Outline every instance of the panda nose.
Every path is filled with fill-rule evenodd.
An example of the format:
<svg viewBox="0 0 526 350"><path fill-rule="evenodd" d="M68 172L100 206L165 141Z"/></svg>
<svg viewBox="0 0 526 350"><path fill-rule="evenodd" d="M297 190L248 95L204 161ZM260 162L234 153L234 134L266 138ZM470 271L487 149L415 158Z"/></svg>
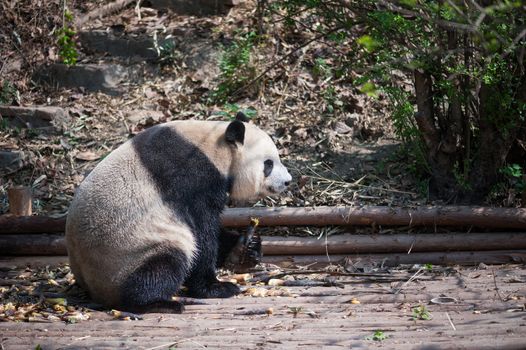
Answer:
<svg viewBox="0 0 526 350"><path fill-rule="evenodd" d="M287 188L290 184L290 181L285 181L284 184Z"/></svg>

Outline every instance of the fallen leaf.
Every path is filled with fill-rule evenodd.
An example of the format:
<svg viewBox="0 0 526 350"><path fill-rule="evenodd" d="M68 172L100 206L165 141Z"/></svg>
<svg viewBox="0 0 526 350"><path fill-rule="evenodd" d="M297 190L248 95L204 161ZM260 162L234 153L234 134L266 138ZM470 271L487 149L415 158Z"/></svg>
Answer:
<svg viewBox="0 0 526 350"><path fill-rule="evenodd" d="M279 286L283 285L285 281L281 279L271 279L268 281L268 285L271 286Z"/></svg>
<svg viewBox="0 0 526 350"><path fill-rule="evenodd" d="M95 153L91 151L84 151L76 154L75 157L77 159L85 161L92 161L96 160L100 158L100 155L98 155Z"/></svg>

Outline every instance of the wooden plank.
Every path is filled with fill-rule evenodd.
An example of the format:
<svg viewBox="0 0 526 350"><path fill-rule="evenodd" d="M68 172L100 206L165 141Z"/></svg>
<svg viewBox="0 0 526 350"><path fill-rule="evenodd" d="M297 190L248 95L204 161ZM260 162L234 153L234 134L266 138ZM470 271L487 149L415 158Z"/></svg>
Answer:
<svg viewBox="0 0 526 350"><path fill-rule="evenodd" d="M340 263L346 260L349 265L357 264L361 265L366 264L373 266L397 266L401 264L423 264L427 263L437 265L450 265L454 264L463 265L477 265L481 263L492 264L526 263L526 250L496 250L494 251L484 251L438 252L419 252L407 254L400 253L382 254L325 255L309 256L298 255L292 256L263 256L263 262L275 264L279 266L308 265L312 268L326 266L330 264Z"/></svg>
<svg viewBox="0 0 526 350"><path fill-rule="evenodd" d="M400 319L397 315L386 316L376 320L375 324L363 323L358 316L342 319L334 324L332 319L324 318L294 318L290 315L286 317L249 318L244 320L231 320L229 315L221 319L207 319L205 315L198 319L179 316L160 318L158 314L148 320L132 322L112 321L101 323L92 323L91 328L83 324L71 325L55 324L33 325L33 329L44 330L37 333L35 338L23 339L13 339L23 333L23 329L16 330L17 324L1 324L0 328L9 341L4 343L10 347L17 341L26 345L35 345L34 339L43 344L86 346L103 345L112 346L126 344L138 347L144 345L152 346L178 342L183 343L190 339L192 344L210 347L216 347L222 344L235 344L243 348L251 348L258 343L269 346L278 344L303 345L325 345L334 344L347 345L360 343L371 346L376 343L364 339L380 328L388 337L381 345L390 348L395 345L439 342L445 345L458 344L462 339L472 341L480 347L487 343L496 346L515 346L521 339L525 327L512 322L505 324L496 322L494 315L481 315L486 319L484 324L469 321L461 322L459 315L453 315L455 331L451 326L445 315L436 315L435 321L421 321L415 322L407 318ZM352 326L352 332L344 331Z"/></svg>
<svg viewBox="0 0 526 350"><path fill-rule="evenodd" d="M55 266L68 263L69 261L68 257L63 255L59 256L4 256L0 255L0 270L6 270L19 268L30 267L36 268L44 266Z"/></svg>
<svg viewBox="0 0 526 350"><path fill-rule="evenodd" d="M186 312L180 315L162 314L145 314L143 320L127 322L114 320L104 312L92 312L92 320L69 325L62 322L44 323L0 322L0 344L6 349L34 349L39 343L42 348L109 349L119 348L128 349L167 349L171 346L188 349L217 348L255 349L294 348L304 349L321 348L355 348L420 349L422 345L443 349L523 349L526 322L523 306L526 295L524 284L526 269L523 265L505 265L480 268L433 268L432 272L425 270L380 272L341 275L341 268L332 276L344 287L263 287L275 290L289 290L292 296L256 298L244 295L227 299L207 299L207 305L188 305ZM424 305L433 317L430 321L412 319L412 307ZM429 304L430 300L441 295L454 297L458 301L453 305ZM389 337L380 342L365 339L379 329ZM252 314L245 312L270 307L275 311L269 316L265 314ZM323 278L322 272L313 272L300 277ZM332 291L338 294L324 296L323 293ZM351 304L353 298L359 300L360 304Z"/></svg>

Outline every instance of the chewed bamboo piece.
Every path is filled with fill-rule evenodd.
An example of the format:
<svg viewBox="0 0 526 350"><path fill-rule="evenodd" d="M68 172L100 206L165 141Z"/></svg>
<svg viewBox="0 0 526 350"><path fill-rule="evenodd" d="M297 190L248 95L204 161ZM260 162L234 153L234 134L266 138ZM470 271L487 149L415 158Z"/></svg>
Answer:
<svg viewBox="0 0 526 350"><path fill-rule="evenodd" d="M232 249L225 262L224 267L236 272L244 271L260 263L262 256L262 245L259 233L256 234L256 228L259 224L259 219L255 218L251 218L250 223L245 233L240 236L236 246Z"/></svg>

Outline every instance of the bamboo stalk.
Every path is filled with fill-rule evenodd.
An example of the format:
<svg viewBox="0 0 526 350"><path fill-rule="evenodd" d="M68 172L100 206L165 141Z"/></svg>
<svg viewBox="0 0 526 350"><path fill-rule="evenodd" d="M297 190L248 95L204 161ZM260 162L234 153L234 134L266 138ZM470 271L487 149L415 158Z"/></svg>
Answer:
<svg viewBox="0 0 526 350"><path fill-rule="evenodd" d="M434 227L441 226L474 227L509 229L526 229L526 208L500 208L457 206L433 207L398 208L370 206L358 207L328 207L323 206L319 207L302 207L256 208L226 208L222 216L222 222L225 227L245 227L249 225L251 218L260 218L260 226L294 226L359 225L412 226L410 227L423 226ZM65 218L59 219L35 216L29 217L4 216L0 216L0 234L11 233L64 232Z"/></svg>
<svg viewBox="0 0 526 350"><path fill-rule="evenodd" d="M325 240L319 240L315 238L297 237L263 237L262 248L264 256L283 255L322 255L326 254L335 255L393 253L414 254L418 252L461 251L474 251L526 249L526 233L470 233L468 234L429 234L411 235L405 234L383 235L345 235L329 237L326 245ZM0 255L67 255L64 236L60 234L28 234L24 235L14 234L12 235L0 235Z"/></svg>

